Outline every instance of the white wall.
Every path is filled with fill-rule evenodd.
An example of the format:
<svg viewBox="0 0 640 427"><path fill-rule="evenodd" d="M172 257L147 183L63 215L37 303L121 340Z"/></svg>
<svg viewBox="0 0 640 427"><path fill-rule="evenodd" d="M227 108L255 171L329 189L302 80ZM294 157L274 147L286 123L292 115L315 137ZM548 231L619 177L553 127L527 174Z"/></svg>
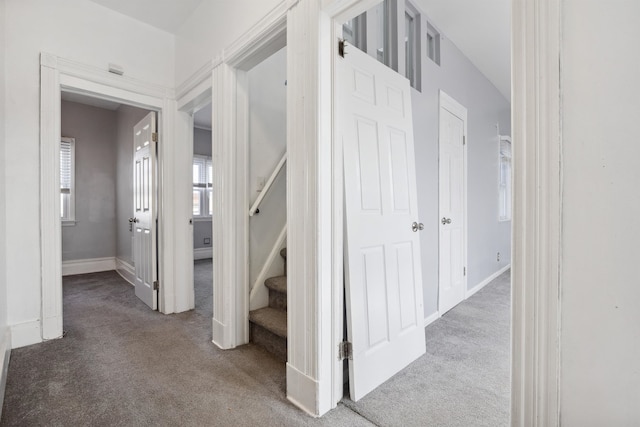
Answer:
<svg viewBox="0 0 640 427"><path fill-rule="evenodd" d="M129 226L128 218L133 216L133 143L133 127L149 113L145 110L121 104L116 113L116 202L116 211L115 226L117 235L116 242L116 257L134 267L132 251L133 251L133 232Z"/></svg>
<svg viewBox="0 0 640 427"><path fill-rule="evenodd" d="M194 248L212 248L212 219L198 219L193 223L194 244ZM205 156L212 157L212 134L210 130L194 128L194 138L193 140L194 146L193 150L194 154L204 155ZM208 244L203 243L205 238L210 239Z"/></svg>
<svg viewBox="0 0 640 427"><path fill-rule="evenodd" d="M286 151L286 49L285 47L256 66L248 72L249 92L249 201L252 205L259 195L257 184L259 177L267 180ZM250 285L253 285L286 222L286 168L283 169L259 208L261 212L250 218L249 252L250 274Z"/></svg>
<svg viewBox="0 0 640 427"><path fill-rule="evenodd" d="M201 4L183 24L176 33L176 84L180 84L206 63L221 53L224 48L228 46L248 30L265 15L283 0L263 0L259 1L245 0L224 1L204 0Z"/></svg>
<svg viewBox="0 0 640 427"><path fill-rule="evenodd" d="M7 279L8 321L14 331L29 329L22 344L32 343L35 335L31 329L37 326L41 311L39 223L39 53L44 51L104 69L112 62L122 65L126 75L172 88L174 81L174 36L85 0L61 0L54 2L44 0L4 1L6 9L6 61L7 67L4 81L9 83L6 88L6 139L13 142L6 150L6 178L8 182L21 182L20 186L7 187L6 203L21 208L8 210L6 220L11 225L6 234L6 246L12 248L6 255Z"/></svg>
<svg viewBox="0 0 640 427"><path fill-rule="evenodd" d="M9 330L7 326L7 307L6 290L7 286L6 265L6 210L5 149L5 83L4 79L0 78L0 417L2 410L2 404L4 397L4 393L6 382L6 373L3 367L8 364L8 358L11 346L11 339ZM5 2L0 0L0 76L5 76Z"/></svg>
<svg viewBox="0 0 640 427"><path fill-rule="evenodd" d="M61 110L61 128L62 136L75 138L75 225L62 227L62 261L112 257L116 256L116 225L115 221L116 203L116 111L109 110L72 102L62 101Z"/></svg>
<svg viewBox="0 0 640 427"><path fill-rule="evenodd" d="M638 141L638 124L640 116L640 51L637 46L640 35L640 3L631 1L562 0L561 48L562 190L561 283L561 338L560 405L562 424L567 426L638 425L640 421L640 282L637 268L640 257L640 145Z"/></svg>

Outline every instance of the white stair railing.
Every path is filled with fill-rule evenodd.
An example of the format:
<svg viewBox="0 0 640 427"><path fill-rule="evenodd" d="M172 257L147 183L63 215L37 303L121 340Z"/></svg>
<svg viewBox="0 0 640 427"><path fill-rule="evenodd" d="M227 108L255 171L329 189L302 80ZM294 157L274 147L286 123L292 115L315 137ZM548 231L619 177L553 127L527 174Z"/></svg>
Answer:
<svg viewBox="0 0 640 427"><path fill-rule="evenodd" d="M269 178L261 192L251 207L249 211L249 215L250 217L259 212L259 208L260 204L273 184L279 173L282 169L287 159L287 153L285 153L279 162Z"/></svg>

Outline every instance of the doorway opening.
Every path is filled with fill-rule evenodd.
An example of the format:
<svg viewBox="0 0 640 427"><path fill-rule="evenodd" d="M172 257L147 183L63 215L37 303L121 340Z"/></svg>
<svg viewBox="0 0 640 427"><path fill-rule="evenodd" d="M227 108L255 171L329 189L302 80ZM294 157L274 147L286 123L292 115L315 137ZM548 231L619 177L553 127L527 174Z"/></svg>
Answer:
<svg viewBox="0 0 640 427"><path fill-rule="evenodd" d="M457 377L462 382L473 380L468 386L490 385L496 424L508 424L510 409L510 300L511 218L503 215L506 185L501 142L510 132L510 103L446 36L446 32L439 28L415 2L386 0L362 13L362 7L336 30L336 38L345 41L337 43L334 64L336 94L334 104L335 151L345 152L344 179L338 193L345 187L345 276L364 261L364 276L381 277L393 262L383 261L388 252L400 253L398 247L375 252L372 245L365 245L368 252L354 259L350 231L364 222L350 223L348 180L352 168L358 176L353 179L362 191L357 203L373 217L386 185L382 179L363 179L402 162L379 160L395 154L372 129L370 141L378 142L365 151L358 137L369 128L363 120L355 119L357 131L351 136L341 129L345 122L344 80L355 82L352 92L359 102L381 98L389 102L391 112L393 97L401 106L401 91L387 90L377 98L368 90L379 78L370 77L385 67L406 78L413 118L412 128L415 138L415 159L418 219L414 220L414 228L420 236L418 266L422 271L420 297L421 325L427 337L426 354L390 382L405 390L421 390L420 399L432 399L427 391L433 384L402 383L399 376L425 377L451 385L451 378L440 381L429 368L444 362L441 355L448 355L447 361L461 360L460 373L468 366L476 366L475 372ZM389 287L380 285L378 294L373 288L360 299L345 298L346 348L343 354L349 359L351 382L358 352L370 354L370 348L357 343L368 343L380 348L393 345L390 332L394 327L389 310L374 306L389 295ZM352 60L358 50L370 55L371 63L347 77L341 70L342 64ZM459 285L454 299L444 300L440 277L448 271L449 281ZM375 407L352 402L363 395L352 391L350 404L382 422L388 414L374 414ZM353 314L368 310L367 323L358 338ZM391 173L390 189L411 188ZM455 156L446 156L441 144L446 140L456 146ZM438 169L442 168L458 172L444 183ZM347 165L349 147L360 149L361 153ZM381 234L381 227L358 231L364 235ZM388 211L398 210L403 199L397 196ZM447 341L466 340L470 346L450 346ZM391 297L402 303L407 301L401 290ZM385 127L390 135L398 130L397 124ZM481 328L492 322L496 329L492 332ZM453 111L457 120L442 118ZM479 353L493 355L478 361ZM454 105L467 107L463 115ZM399 412L393 422L399 423L403 416ZM482 315L488 313L494 316L492 321ZM445 128L455 128L456 132L444 132ZM472 125L466 128L467 114ZM409 320L400 315L400 324ZM358 117L368 117L362 112L357 112ZM367 287L356 280L355 286ZM373 378L365 374L364 382ZM415 368L422 363L425 370ZM450 224L461 226L454 230ZM449 247L443 236L448 236Z"/></svg>
<svg viewBox="0 0 640 427"><path fill-rule="evenodd" d="M155 112L116 102L63 90L61 97L60 185L62 270L62 276L109 271L115 271L137 289L135 294L154 310L158 309L157 292L153 288L153 282L157 280L155 231L156 209L155 167L152 163L152 156L142 154L152 149L144 138L151 139L156 131L154 123L143 120L151 116L155 122Z"/></svg>
<svg viewBox="0 0 640 427"><path fill-rule="evenodd" d="M212 244L213 220L213 193L212 184L213 174L212 151L212 106L210 101L205 105L193 112L193 157L192 166L193 188L192 192L193 236L193 266L194 306L195 312L209 318L213 317L213 248Z"/></svg>
<svg viewBox="0 0 640 427"><path fill-rule="evenodd" d="M244 72L243 85L247 89L246 102L248 138L247 153L247 175L248 233L249 245L248 249L250 298L249 303L249 342L261 345L283 362L287 362L287 287L286 264L287 190L286 160L287 156L287 128L286 124L287 104L287 48L283 47Z"/></svg>

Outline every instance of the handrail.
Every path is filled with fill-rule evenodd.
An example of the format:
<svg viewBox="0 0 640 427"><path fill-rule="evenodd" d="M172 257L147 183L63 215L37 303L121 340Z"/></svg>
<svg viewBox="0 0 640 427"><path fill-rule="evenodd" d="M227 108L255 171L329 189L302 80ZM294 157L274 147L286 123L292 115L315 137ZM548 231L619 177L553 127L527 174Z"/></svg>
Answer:
<svg viewBox="0 0 640 427"><path fill-rule="evenodd" d="M250 217L257 213L260 204L266 195L285 163L287 159L287 152L283 156L272 173L258 197L250 208L249 213Z"/></svg>

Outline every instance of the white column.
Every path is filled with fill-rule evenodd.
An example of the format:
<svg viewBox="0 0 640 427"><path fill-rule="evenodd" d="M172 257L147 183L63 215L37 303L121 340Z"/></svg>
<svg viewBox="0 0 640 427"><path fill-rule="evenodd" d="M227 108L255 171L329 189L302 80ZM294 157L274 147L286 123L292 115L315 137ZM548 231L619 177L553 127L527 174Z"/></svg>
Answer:
<svg viewBox="0 0 640 427"><path fill-rule="evenodd" d="M560 9L559 0L517 0L512 3L512 35L513 63L512 126L514 170L512 277L512 407L511 420L512 426L559 426L558 388L559 374L559 297L560 204L560 92L559 81Z"/></svg>
<svg viewBox="0 0 640 427"><path fill-rule="evenodd" d="M332 390L332 379L337 362L337 345L334 341L332 262L332 232L334 207L332 203L332 142L331 99L332 95L330 43L331 19L321 12L319 0L301 0L288 12L287 27L288 86L287 103L287 161L288 273L288 339L287 398L312 415L320 416L336 405Z"/></svg>

